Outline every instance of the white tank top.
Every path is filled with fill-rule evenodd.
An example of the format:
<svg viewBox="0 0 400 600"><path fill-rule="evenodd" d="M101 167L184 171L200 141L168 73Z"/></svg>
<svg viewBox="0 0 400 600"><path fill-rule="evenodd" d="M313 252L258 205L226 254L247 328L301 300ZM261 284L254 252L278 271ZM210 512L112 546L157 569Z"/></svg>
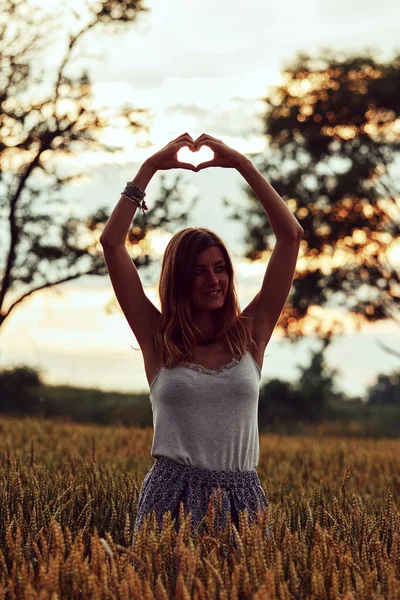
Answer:
<svg viewBox="0 0 400 600"><path fill-rule="evenodd" d="M185 362L180 363L174 368L161 367L150 387L150 401L152 406L154 431L151 453L152 458L165 457L186 465L204 469L234 471L252 470L258 466L259 449L258 415L260 368L248 350L242 358L236 357L228 364L216 370Z"/></svg>

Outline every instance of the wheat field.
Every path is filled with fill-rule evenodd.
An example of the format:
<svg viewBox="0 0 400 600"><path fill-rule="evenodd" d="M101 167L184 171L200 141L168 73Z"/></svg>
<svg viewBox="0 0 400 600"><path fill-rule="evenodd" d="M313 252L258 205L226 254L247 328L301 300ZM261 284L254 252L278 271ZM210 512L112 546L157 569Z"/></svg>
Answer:
<svg viewBox="0 0 400 600"><path fill-rule="evenodd" d="M258 473L269 504L257 522L249 525L246 512L241 513L239 531L228 521L225 531L216 530L214 519L218 510L210 501L206 522L207 530L201 537L190 533L190 515L185 518L181 506L180 531L176 533L169 513L165 514L162 531L158 531L154 519L147 519L139 533L133 534L138 495L143 479L154 462L150 455L152 430L114 426L106 427L30 418L2 418L0 422L0 600L92 599L251 599L400 599L400 526L398 508L400 485L400 440L369 440L322 436L308 437L261 435ZM233 534L237 544L229 544ZM271 535L266 539L267 526Z"/></svg>

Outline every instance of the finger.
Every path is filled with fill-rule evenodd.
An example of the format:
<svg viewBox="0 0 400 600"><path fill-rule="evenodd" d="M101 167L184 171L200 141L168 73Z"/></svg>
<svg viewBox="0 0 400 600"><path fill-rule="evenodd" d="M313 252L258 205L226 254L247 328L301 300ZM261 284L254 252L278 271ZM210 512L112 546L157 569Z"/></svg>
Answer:
<svg viewBox="0 0 400 600"><path fill-rule="evenodd" d="M218 141L218 139L210 135L210 134L203 133L199 136L198 137L196 141L204 137L206 137L210 139L213 139L214 141Z"/></svg>
<svg viewBox="0 0 400 600"><path fill-rule="evenodd" d="M187 132L182 134L176 138L175 137L175 141L176 141L183 137L188 136L190 137L190 134Z"/></svg>
<svg viewBox="0 0 400 600"><path fill-rule="evenodd" d="M195 141L195 147L197 148L200 143L208 136L204 133L199 136L198 137Z"/></svg>
<svg viewBox="0 0 400 600"><path fill-rule="evenodd" d="M193 149L195 148L195 143L192 137L190 136L188 136L184 138L179 142L180 146L181 147L186 145Z"/></svg>
<svg viewBox="0 0 400 600"><path fill-rule="evenodd" d="M182 168L184 168L196 172L196 166L190 163L179 163L179 167Z"/></svg>
<svg viewBox="0 0 400 600"><path fill-rule="evenodd" d="M211 140L215 142L220 142L222 141L218 139L213 137L208 134L202 133L195 141L195 142L196 147L198 143L203 142L206 140L210 141Z"/></svg>
<svg viewBox="0 0 400 600"><path fill-rule="evenodd" d="M213 150L221 146L221 142L214 140L215 139L210 137L212 136L207 136L202 139L198 140L197 139L194 143L196 150L205 145L209 147Z"/></svg>
<svg viewBox="0 0 400 600"><path fill-rule="evenodd" d="M208 162L199 163L201 164L197 165L196 169L197 173L198 171L212 166L216 166L214 162L212 161L206 161Z"/></svg>
<svg viewBox="0 0 400 600"><path fill-rule="evenodd" d="M177 143L172 146L173 150L177 153L182 147L187 146L193 150L195 149L194 142L192 142L189 140L183 140L178 143Z"/></svg>
<svg viewBox="0 0 400 600"><path fill-rule="evenodd" d="M184 134L173 140L167 145L173 148L178 150L182 147L186 145L190 147L193 151L195 150L194 141L192 137L188 134Z"/></svg>
<svg viewBox="0 0 400 600"><path fill-rule="evenodd" d="M194 143L192 136L186 132L186 133L179 136L174 140L172 141L176 142L181 141L183 139L187 139Z"/></svg>

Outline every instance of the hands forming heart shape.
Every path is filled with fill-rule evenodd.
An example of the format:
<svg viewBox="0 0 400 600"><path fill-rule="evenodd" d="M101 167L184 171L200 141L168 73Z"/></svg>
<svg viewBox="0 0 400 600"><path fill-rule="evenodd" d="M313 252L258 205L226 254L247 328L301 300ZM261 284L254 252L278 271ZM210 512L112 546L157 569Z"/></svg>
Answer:
<svg viewBox="0 0 400 600"><path fill-rule="evenodd" d="M244 155L226 145L222 141L207 134L202 134L195 141L187 132L169 143L162 149L148 159L149 163L158 170L167 170L175 168L181 168L191 170L197 172L205 168L212 167L235 168L245 159Z"/></svg>
<svg viewBox="0 0 400 600"><path fill-rule="evenodd" d="M209 162L213 160L215 155L209 146L204 145L196 151L191 150L189 146L185 146L180 149L177 153L177 158L179 162L183 163L187 163L191 164L196 167L205 162Z"/></svg>

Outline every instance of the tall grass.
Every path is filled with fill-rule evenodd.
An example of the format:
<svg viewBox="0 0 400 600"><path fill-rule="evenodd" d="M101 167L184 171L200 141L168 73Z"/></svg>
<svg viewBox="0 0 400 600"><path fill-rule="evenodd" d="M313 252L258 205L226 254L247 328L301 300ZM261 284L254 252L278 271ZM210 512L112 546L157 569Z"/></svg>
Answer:
<svg viewBox="0 0 400 600"><path fill-rule="evenodd" d="M262 435L258 472L269 503L256 523L249 525L247 512L241 513L238 531L228 520L226 531L219 531L216 525L221 497L217 497L216 507L210 500L204 535L190 534L190 514L185 519L181 505L179 534L175 532L170 513L164 515L162 531L158 531L153 515L145 520L140 532L133 535L138 495L144 477L154 462L150 456L152 429L92 426L34 419L3 419L0 423L0 599L62 599L66 598L133 599L274 599L400 599L400 525L397 504L400 488L400 441Z"/></svg>

